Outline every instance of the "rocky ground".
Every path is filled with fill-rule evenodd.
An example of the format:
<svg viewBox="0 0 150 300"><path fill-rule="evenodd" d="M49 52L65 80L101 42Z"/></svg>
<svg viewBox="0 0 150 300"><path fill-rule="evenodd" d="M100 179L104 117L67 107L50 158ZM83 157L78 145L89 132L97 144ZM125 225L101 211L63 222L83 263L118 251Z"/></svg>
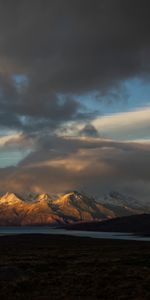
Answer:
<svg viewBox="0 0 150 300"><path fill-rule="evenodd" d="M48 299L55 300L60 299L71 300L84 299L88 300L97 299L131 299L150 299L150 242L144 242L103 240L62 236L38 235L22 235L18 236L0 236L0 299L4 300L31 299L41 300Z"/></svg>

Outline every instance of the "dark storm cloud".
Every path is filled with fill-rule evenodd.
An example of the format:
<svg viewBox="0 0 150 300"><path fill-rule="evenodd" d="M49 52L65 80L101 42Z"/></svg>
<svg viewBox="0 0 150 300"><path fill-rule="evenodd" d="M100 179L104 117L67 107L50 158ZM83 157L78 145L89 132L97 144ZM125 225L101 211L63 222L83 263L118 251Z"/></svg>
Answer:
<svg viewBox="0 0 150 300"><path fill-rule="evenodd" d="M55 93L51 92L47 94L43 92L41 95L37 88L37 90L33 91L33 87L30 83L28 86L18 88L14 80L7 75L0 75L0 109L1 107L0 116L1 114L0 125L2 126L11 127L21 130L27 131L31 130L36 131L51 126L52 128L56 128L62 122L71 118L75 118L81 105L79 102L70 97L66 97L63 101Z"/></svg>
<svg viewBox="0 0 150 300"><path fill-rule="evenodd" d="M149 30L150 26L149 9L149 0L128 0L124 1L116 0L97 0L93 1L89 0L71 0L57 0L53 1L41 0L15 0L11 1L5 0L0 0L0 72L3 79L0 83L1 90L0 97L1 112L6 115L6 120L3 125L10 126L10 123L21 130L37 130L39 127L44 128L50 126L55 128L62 122L76 118L81 108L79 103L74 99L74 95L78 95L87 91L97 90L101 93L106 93L110 91L112 87L119 87L120 81L136 76L145 77L149 75L150 67L150 39ZM21 74L27 76L28 80L26 86L18 89L11 77L15 74ZM62 92L66 98L62 102L59 96ZM26 117L27 123L20 121L21 116ZM7 113L12 114L12 120L7 118ZM71 93L71 97L67 96Z"/></svg>

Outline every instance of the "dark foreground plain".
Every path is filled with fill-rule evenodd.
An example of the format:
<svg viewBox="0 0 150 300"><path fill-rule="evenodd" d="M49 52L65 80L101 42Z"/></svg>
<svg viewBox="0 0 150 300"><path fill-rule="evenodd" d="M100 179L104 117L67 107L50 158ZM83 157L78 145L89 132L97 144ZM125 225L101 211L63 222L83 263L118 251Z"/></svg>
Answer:
<svg viewBox="0 0 150 300"><path fill-rule="evenodd" d="M107 240L62 236L38 235L19 235L15 236L0 236L0 299L4 300L31 299L41 300L48 299L54 300L61 299L71 300L74 299L106 299L110 300L125 299L150 299L150 243L146 242L111 240Z"/></svg>

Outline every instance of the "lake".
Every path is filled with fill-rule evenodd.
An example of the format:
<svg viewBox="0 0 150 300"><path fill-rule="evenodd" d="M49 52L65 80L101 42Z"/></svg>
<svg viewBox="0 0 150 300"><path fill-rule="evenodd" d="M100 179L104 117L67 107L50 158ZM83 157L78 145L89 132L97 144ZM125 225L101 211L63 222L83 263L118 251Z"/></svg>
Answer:
<svg viewBox="0 0 150 300"><path fill-rule="evenodd" d="M83 231L79 231L62 229L54 228L47 226L28 226L24 227L0 227L0 236L9 235L29 234L44 234L63 235L85 237L103 239L131 240L142 241L150 241L150 236L141 236L135 235L131 233L127 233L109 232L103 232Z"/></svg>

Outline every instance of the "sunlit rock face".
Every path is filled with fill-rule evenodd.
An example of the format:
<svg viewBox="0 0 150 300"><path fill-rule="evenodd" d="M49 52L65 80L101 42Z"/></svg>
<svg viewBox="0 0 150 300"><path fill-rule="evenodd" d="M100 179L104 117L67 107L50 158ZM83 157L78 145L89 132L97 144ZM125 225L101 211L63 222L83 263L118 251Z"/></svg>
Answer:
<svg viewBox="0 0 150 300"><path fill-rule="evenodd" d="M19 226L24 225L47 225L45 224L55 225L78 222L92 221L97 220L103 220L113 218L119 216L119 210L116 209L116 206L110 206L96 202L94 198L87 197L86 195L79 193L75 191L60 196L47 194L36 194L22 195L11 193L7 193L0 197L0 226L15 225ZM132 210L128 212L131 214L135 212Z"/></svg>

